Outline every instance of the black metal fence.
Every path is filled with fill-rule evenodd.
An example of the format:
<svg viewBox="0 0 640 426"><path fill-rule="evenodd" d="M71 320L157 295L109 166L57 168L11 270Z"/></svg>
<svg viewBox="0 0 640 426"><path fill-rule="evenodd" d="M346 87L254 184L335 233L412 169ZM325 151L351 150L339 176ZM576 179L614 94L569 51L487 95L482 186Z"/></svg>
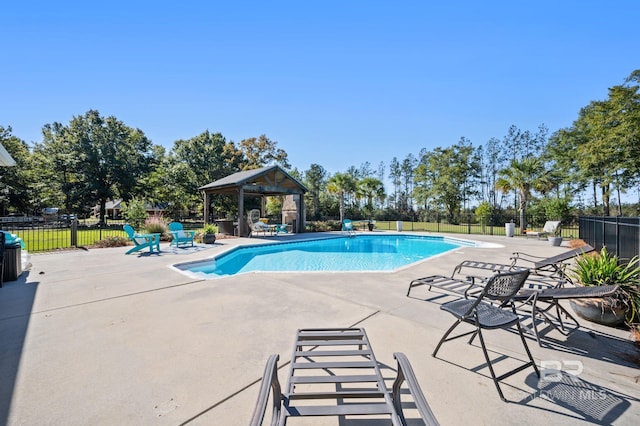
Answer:
<svg viewBox="0 0 640 426"><path fill-rule="evenodd" d="M28 251L37 252L77 247L87 247L110 236L126 237L121 222L114 222L109 225L79 221L67 223L56 222L52 223L0 222L0 229L16 234L24 240ZM600 217L582 216L574 220L563 221L560 234L565 238L581 238L598 250L605 246L612 254L616 254L621 258L631 258L640 253L640 217ZM399 225L403 231L416 231L494 235L505 235L505 226L479 223L470 220L466 223L452 224L440 221L436 222L404 221L384 221L376 221L375 228L382 230L397 230ZM202 222L184 222L186 229L202 228ZM520 235L517 222L514 235ZM366 229L366 221L361 221L363 229ZM336 221L338 228L340 222Z"/></svg>
<svg viewBox="0 0 640 426"><path fill-rule="evenodd" d="M84 225L75 221L67 223L51 223L27 224L4 223L0 225L0 229L18 235L24 242L26 249L30 252L39 252L64 249L75 247L85 247L93 245L109 236L115 236L126 237L126 233L123 231L122 224L113 224L109 225L103 224Z"/></svg>
<svg viewBox="0 0 640 426"><path fill-rule="evenodd" d="M50 221L24 220L14 221L0 221L0 229L17 235L23 240L26 248L30 252L40 252L80 247L90 247L109 237L118 237L127 238L127 234L123 230L123 221L112 220L108 223L99 223L95 221L76 220L70 221ZM185 229L202 229L203 222L185 221L183 224Z"/></svg>
<svg viewBox="0 0 640 426"><path fill-rule="evenodd" d="M622 259L630 259L640 254L640 217L617 217L595 216L581 216L579 219L579 237L598 250L606 246L608 252L617 255Z"/></svg>

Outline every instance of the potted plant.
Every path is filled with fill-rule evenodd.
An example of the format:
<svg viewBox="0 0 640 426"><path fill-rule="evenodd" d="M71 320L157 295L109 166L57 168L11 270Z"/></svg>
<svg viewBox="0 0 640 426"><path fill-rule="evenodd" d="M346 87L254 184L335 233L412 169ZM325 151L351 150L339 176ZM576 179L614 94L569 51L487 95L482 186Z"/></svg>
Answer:
<svg viewBox="0 0 640 426"><path fill-rule="evenodd" d="M216 234L218 230L217 226L216 225L208 223L204 225L202 240L203 244L214 244L216 239Z"/></svg>
<svg viewBox="0 0 640 426"><path fill-rule="evenodd" d="M614 296L600 299L579 299L570 301L573 310L582 318L598 323L608 325L617 325L626 320L629 325L640 320L640 268L638 255L634 257L627 263L620 262L617 256L611 256L604 246L598 255L583 255L576 259L575 266L572 271L572 277L579 285L590 286L595 286L615 284L619 286L619 290Z"/></svg>
<svg viewBox="0 0 640 426"><path fill-rule="evenodd" d="M367 226L368 224L368 229L369 231L373 231L374 227L374 222L370 219L368 219Z"/></svg>

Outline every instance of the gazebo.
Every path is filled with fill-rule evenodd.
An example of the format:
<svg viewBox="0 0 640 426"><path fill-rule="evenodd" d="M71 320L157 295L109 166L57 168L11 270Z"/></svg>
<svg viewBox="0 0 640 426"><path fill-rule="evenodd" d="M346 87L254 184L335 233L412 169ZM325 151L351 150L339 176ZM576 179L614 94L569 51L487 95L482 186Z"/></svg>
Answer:
<svg viewBox="0 0 640 426"><path fill-rule="evenodd" d="M238 172L198 188L204 192L204 213L205 223L209 218L209 195L224 194L232 194L237 195L238 203L238 236L248 236L248 226L244 217L244 199L246 195L261 196L286 196L282 212L282 223L290 224L294 232L303 232L305 215L304 198L307 188L291 176L278 165ZM264 211L264 201L261 207Z"/></svg>

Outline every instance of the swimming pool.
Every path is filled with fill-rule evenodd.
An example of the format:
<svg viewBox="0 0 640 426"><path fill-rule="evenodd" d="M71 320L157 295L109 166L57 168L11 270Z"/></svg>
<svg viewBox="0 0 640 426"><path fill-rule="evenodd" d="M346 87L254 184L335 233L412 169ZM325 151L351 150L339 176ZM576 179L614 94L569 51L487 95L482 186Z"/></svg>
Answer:
<svg viewBox="0 0 640 426"><path fill-rule="evenodd" d="M465 246L475 246L474 242L443 237L399 235L358 235L354 237L337 237L302 241L244 246L235 248L212 259L175 265L174 267L183 272L208 279L250 272L333 271L392 271L404 266Z"/></svg>

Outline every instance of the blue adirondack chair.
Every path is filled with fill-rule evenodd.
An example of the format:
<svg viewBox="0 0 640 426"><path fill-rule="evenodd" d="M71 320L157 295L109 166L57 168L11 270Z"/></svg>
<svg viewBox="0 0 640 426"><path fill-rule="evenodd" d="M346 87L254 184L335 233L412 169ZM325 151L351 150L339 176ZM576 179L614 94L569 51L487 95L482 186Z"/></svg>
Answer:
<svg viewBox="0 0 640 426"><path fill-rule="evenodd" d="M134 246L125 253L130 254L141 250L148 247L150 252L153 253L155 248L160 253L160 238L161 234L157 233L151 234L140 234L136 233L132 226L127 224L122 227L127 234L129 239L133 242Z"/></svg>
<svg viewBox="0 0 640 426"><path fill-rule="evenodd" d="M187 231L183 229L183 225L178 222L171 222L168 226L172 239L170 246L178 247L181 245L189 245L193 246L194 244L195 231Z"/></svg>
<svg viewBox="0 0 640 426"><path fill-rule="evenodd" d="M342 231L343 233L347 233L349 235L353 235L355 234L355 230L352 221L349 219L344 219L342 223Z"/></svg>

